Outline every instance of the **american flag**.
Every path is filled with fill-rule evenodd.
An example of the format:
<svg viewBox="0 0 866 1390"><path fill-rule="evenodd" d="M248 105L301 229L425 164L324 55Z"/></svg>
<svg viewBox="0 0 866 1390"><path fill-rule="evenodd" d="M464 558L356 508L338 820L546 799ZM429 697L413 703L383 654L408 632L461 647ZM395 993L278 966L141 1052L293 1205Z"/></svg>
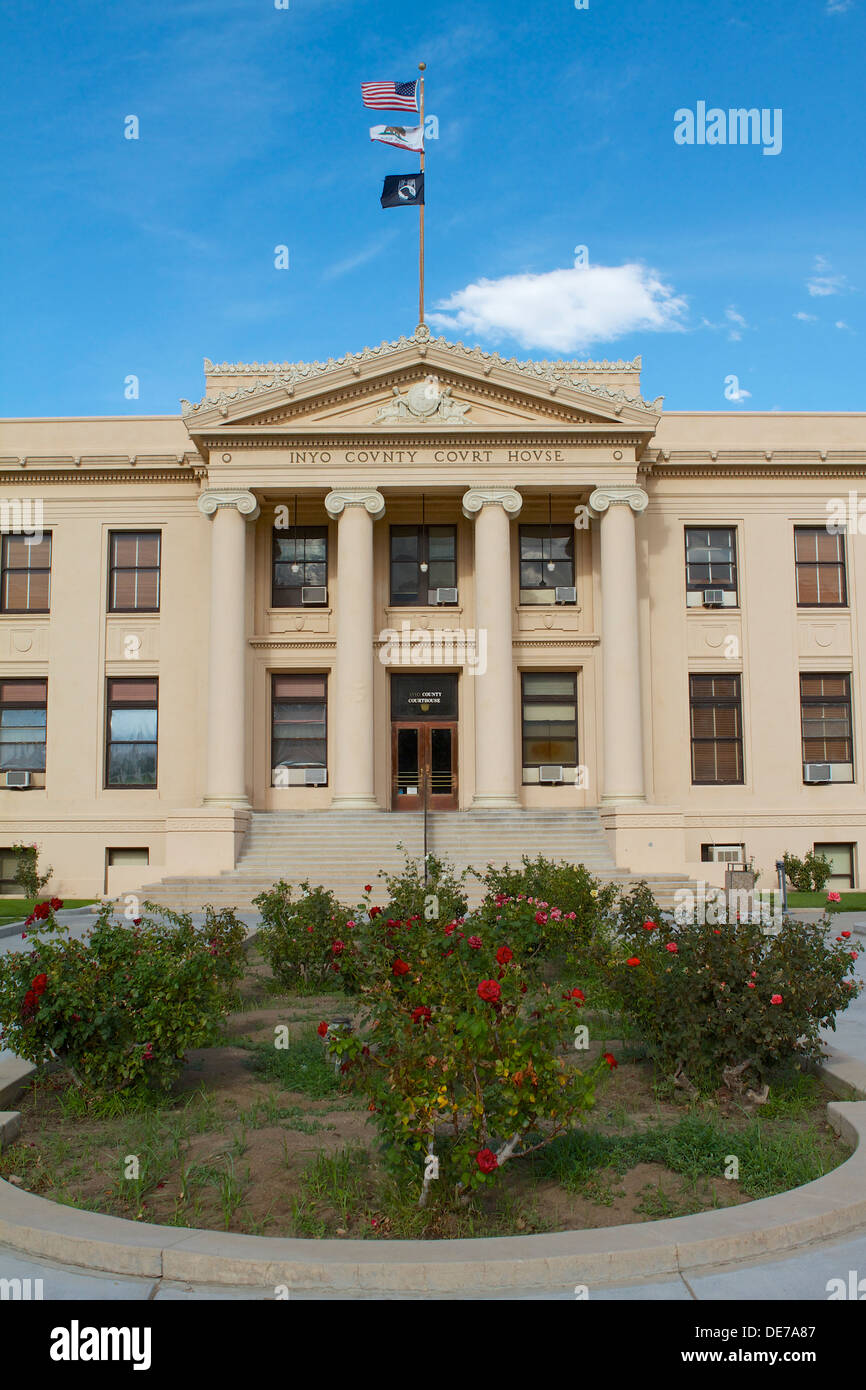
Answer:
<svg viewBox="0 0 866 1390"><path fill-rule="evenodd" d="M417 98L417 81L399 83L391 82L369 82L361 84L363 102L366 107L375 109L392 110L396 109L414 111L418 111Z"/></svg>

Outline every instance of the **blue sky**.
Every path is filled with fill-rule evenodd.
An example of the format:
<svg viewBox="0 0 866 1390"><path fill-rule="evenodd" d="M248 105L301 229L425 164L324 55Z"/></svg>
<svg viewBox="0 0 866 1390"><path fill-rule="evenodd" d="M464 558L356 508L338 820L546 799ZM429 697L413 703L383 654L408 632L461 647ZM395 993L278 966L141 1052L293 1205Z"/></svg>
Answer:
<svg viewBox="0 0 866 1390"><path fill-rule="evenodd" d="M428 63L427 111L439 120L439 138L427 143L427 308L439 332L519 357L644 357L643 393L679 410L863 410L864 240L863 0L757 0L746 7L692 0L666 5L637 0L540 0L408 5L389 0L235 0L151 0L143 5L19 0L4 13L2 305L0 412L4 415L163 414L203 394L202 360L319 360L413 331L417 320L417 211L380 209L381 178L417 168L416 156L369 142L368 126L387 119L361 105L361 80L412 78L421 59ZM675 111L710 107L782 109L782 150L765 156L760 145L679 145L674 141ZM138 400L124 399L124 379L134 373L141 380ZM274 247L289 246L289 270L274 268ZM140 139L124 139L125 117L138 116ZM725 399L725 379L737 376L740 399ZM588 267L574 269L575 246L588 247Z"/></svg>

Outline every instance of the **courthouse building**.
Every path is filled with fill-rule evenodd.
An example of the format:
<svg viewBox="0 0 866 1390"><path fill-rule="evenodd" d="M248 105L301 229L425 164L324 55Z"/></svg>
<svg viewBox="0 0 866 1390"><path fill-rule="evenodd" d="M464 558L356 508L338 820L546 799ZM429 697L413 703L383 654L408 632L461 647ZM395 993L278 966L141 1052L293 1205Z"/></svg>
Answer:
<svg viewBox="0 0 866 1390"><path fill-rule="evenodd" d="M205 364L205 396L173 417L6 419L0 427L0 501L3 523L0 616L0 892L14 892L10 845L35 840L55 872L53 889L71 896L122 892L171 877L229 875L242 860L256 826L292 827L269 876L303 877L320 828L339 824L348 856L354 836L393 847L426 804L446 852L484 825L492 860L501 850L496 828L550 828L596 829L613 866L720 881L725 860L754 860L769 885L777 856L816 848L832 855L836 886L857 886L866 844L866 730L860 673L866 641L866 552L857 503L866 475L866 415L853 413L667 412L641 395L640 362L519 362L431 336L423 326L410 337L318 364Z"/></svg>

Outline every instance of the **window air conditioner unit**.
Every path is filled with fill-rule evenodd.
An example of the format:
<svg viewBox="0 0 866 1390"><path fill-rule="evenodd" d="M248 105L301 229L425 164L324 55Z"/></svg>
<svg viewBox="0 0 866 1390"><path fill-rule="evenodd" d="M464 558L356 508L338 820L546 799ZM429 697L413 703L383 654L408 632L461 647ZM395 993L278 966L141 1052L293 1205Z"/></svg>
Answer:
<svg viewBox="0 0 866 1390"><path fill-rule="evenodd" d="M327 773L326 769L319 769L309 768L304 770L304 784L311 786L318 786L326 784L327 778Z"/></svg>
<svg viewBox="0 0 866 1390"><path fill-rule="evenodd" d="M576 603L576 587L555 587L555 602L558 604L572 604Z"/></svg>
<svg viewBox="0 0 866 1390"><path fill-rule="evenodd" d="M744 863L744 853L741 845L719 845L715 844L711 846L710 858L711 862L720 863L728 863L732 862L739 863Z"/></svg>
<svg viewBox="0 0 866 1390"><path fill-rule="evenodd" d="M31 772L24 770L12 770L5 773L5 784L7 788L15 788L22 789L31 787Z"/></svg>
<svg viewBox="0 0 866 1390"><path fill-rule="evenodd" d="M303 606L310 605L321 605L327 603L328 592L326 586L302 586L301 591L301 602Z"/></svg>
<svg viewBox="0 0 866 1390"><path fill-rule="evenodd" d="M721 589L708 589L703 591L703 603L704 607L721 607L725 605L725 591Z"/></svg>
<svg viewBox="0 0 866 1390"><path fill-rule="evenodd" d="M433 605L456 604L458 600L458 592L457 588L448 588L446 587L428 591L428 604Z"/></svg>
<svg viewBox="0 0 866 1390"><path fill-rule="evenodd" d="M543 765L539 769L539 783L563 783L563 766Z"/></svg>
<svg viewBox="0 0 866 1390"><path fill-rule="evenodd" d="M828 763L808 763L804 765L804 782L809 783L828 783L832 780L831 771L831 765Z"/></svg>

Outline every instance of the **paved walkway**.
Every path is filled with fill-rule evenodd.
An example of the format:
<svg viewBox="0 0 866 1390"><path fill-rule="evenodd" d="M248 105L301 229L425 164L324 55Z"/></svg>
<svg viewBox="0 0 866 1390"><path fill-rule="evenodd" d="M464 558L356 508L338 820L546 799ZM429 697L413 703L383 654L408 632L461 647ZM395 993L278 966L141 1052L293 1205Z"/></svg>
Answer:
<svg viewBox="0 0 866 1390"><path fill-rule="evenodd" d="M648 1281L588 1290L588 1301L684 1301L743 1300L761 1302L791 1300L826 1301L828 1280L841 1279L848 1285L850 1272L855 1271L855 1281L866 1277L866 1231L809 1245L783 1258L771 1257L734 1266L721 1265L659 1281ZM217 1286L96 1273L29 1257L0 1244L0 1279L42 1279L41 1294L44 1300L123 1301L275 1300L275 1288ZM866 1062L866 990L841 1017L836 1032L827 1034L828 1044ZM321 1294L317 1291L291 1291L291 1301L330 1300L394 1301L405 1296L353 1292ZM558 1290L516 1289L505 1297L509 1301L576 1301L574 1287ZM838 914L838 930L851 929L864 948L855 968L864 977L866 926L861 914ZM76 912L67 914L76 935L87 929L88 921ZM13 938L0 939L0 949L20 949L20 931L16 943ZM447 1294L424 1293L412 1296L417 1299L451 1299ZM256 914L239 914L253 926ZM480 1292L472 1300L489 1301Z"/></svg>

